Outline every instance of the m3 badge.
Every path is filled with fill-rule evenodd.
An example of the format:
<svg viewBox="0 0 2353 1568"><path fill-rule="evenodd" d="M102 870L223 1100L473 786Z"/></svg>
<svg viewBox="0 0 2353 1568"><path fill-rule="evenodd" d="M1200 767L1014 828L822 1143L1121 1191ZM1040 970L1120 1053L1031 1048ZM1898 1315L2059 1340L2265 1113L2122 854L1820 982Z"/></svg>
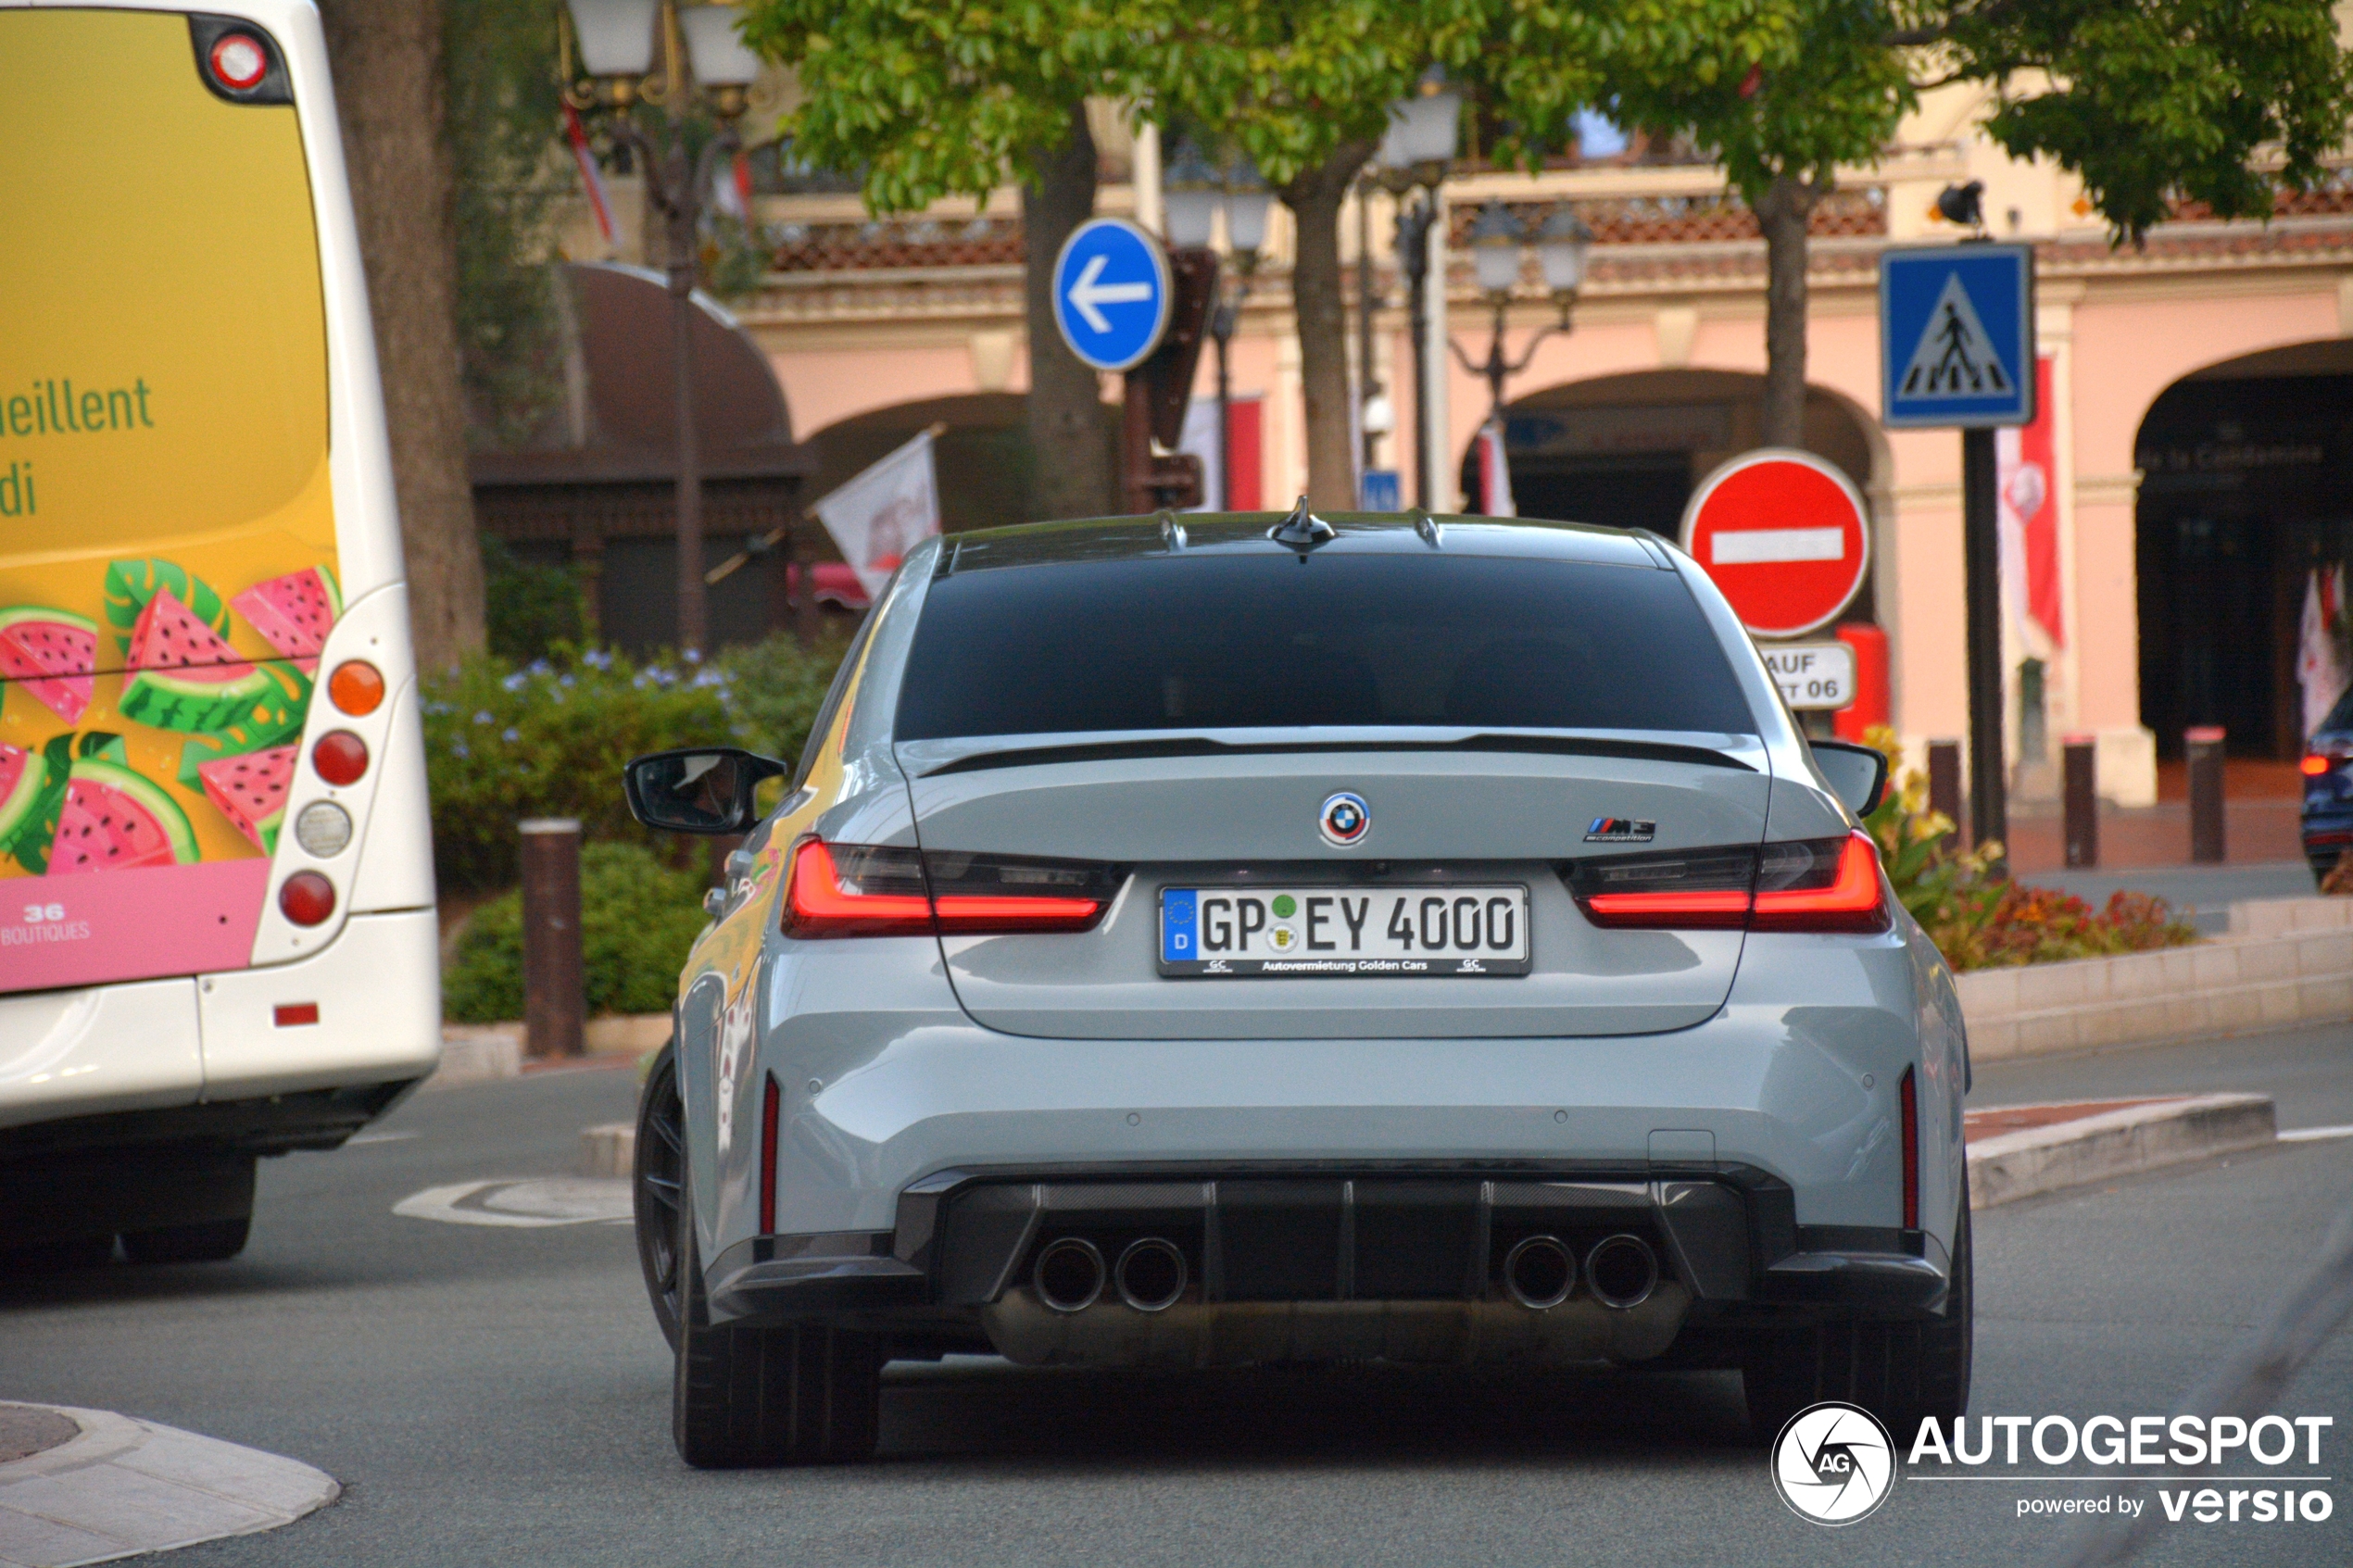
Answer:
<svg viewBox="0 0 2353 1568"><path fill-rule="evenodd" d="M1583 839L1584 843L1651 843L1655 838L1655 825L1654 821L1623 819L1604 816L1593 819Z"/></svg>

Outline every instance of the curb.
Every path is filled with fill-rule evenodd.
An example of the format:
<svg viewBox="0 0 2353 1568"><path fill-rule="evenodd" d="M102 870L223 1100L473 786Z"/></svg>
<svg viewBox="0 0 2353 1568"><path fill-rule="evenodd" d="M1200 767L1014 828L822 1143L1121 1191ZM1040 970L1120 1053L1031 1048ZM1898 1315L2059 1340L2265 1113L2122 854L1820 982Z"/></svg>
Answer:
<svg viewBox="0 0 2353 1568"><path fill-rule="evenodd" d="M1986 1209L2040 1194L2276 1143L2276 1110L2270 1096L2226 1094L2158 1100L1995 1135L1966 1146L1972 1210Z"/></svg>
<svg viewBox="0 0 2353 1568"><path fill-rule="evenodd" d="M331 1475L298 1461L182 1430L97 1410L25 1405L69 1418L81 1429L69 1440L0 1466L0 1564L11 1568L65 1568L282 1527L334 1500L341 1489Z"/></svg>
<svg viewBox="0 0 2353 1568"><path fill-rule="evenodd" d="M1973 1060L1986 1061L2284 1029L2353 1018L2353 900L2337 897L2236 901L2228 907L2228 934L2186 947L2051 963L1975 970L1955 976Z"/></svg>

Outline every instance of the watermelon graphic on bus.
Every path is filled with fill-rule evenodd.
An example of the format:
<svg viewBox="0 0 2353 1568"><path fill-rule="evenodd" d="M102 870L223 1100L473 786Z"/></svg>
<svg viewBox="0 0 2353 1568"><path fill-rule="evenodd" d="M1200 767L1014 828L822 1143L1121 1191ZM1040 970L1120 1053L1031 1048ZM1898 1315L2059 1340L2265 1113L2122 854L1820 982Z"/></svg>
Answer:
<svg viewBox="0 0 2353 1568"><path fill-rule="evenodd" d="M314 673L327 633L341 609L338 585L332 572L324 566L297 571L253 585L229 602L279 654L295 661L307 673Z"/></svg>
<svg viewBox="0 0 2353 1568"><path fill-rule="evenodd" d="M297 746L282 746L242 756L226 757L198 765L196 770L208 798L264 854L272 854L283 822L285 800L294 778Z"/></svg>
<svg viewBox="0 0 2353 1568"><path fill-rule="evenodd" d="M20 683L26 692L70 725L79 721L93 697L97 628L94 621L60 609L31 606L0 609L0 679Z"/></svg>
<svg viewBox="0 0 2353 1568"><path fill-rule="evenodd" d="M135 721L185 733L215 731L252 714L258 705L281 693L278 683L238 655L224 638L165 587L157 590L140 612L130 637L127 665L132 671L118 704L123 716Z"/></svg>
<svg viewBox="0 0 2353 1568"><path fill-rule="evenodd" d="M8 849L24 828L41 814L49 770L42 753L0 743L0 849Z"/></svg>
<svg viewBox="0 0 2353 1568"><path fill-rule="evenodd" d="M191 864L201 859L194 832L184 813L164 790L128 769L105 760L87 759L73 763L56 836L47 858L51 876L97 871Z"/></svg>

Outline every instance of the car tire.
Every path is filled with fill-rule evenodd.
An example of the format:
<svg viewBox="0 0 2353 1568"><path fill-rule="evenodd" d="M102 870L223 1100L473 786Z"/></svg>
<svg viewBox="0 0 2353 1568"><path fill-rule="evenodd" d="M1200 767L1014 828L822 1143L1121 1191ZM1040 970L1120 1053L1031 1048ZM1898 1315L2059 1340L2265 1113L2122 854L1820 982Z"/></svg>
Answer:
<svg viewBox="0 0 2353 1568"><path fill-rule="evenodd" d="M657 1323L673 1351L677 1348L681 1275L679 1253L681 1183L684 1167L684 1110L677 1080L675 1045L666 1043L648 1073L641 1095L635 1127L632 1190L635 1241L642 1274Z"/></svg>
<svg viewBox="0 0 2353 1568"><path fill-rule="evenodd" d="M237 1218L122 1233L120 1239L126 1258L134 1264L167 1264L227 1261L240 1254L247 1243L251 1216L247 1214Z"/></svg>
<svg viewBox="0 0 2353 1568"><path fill-rule="evenodd" d="M683 1461L700 1470L855 1462L871 1457L877 1440L881 1336L815 1325L762 1328L711 1325L689 1201L682 1201L677 1251L682 1277L673 1379L673 1438Z"/></svg>
<svg viewBox="0 0 2353 1568"><path fill-rule="evenodd" d="M1956 1232L1953 1270L1944 1309L1937 1318L1904 1323L1843 1322L1759 1335L1750 1344L1741 1368L1750 1431L1755 1440L1770 1444L1792 1417L1813 1403L1833 1400L1857 1405L1881 1419L1899 1445L1907 1449L1922 1420L1950 1422L1966 1411L1973 1358L1973 1260L1966 1178Z"/></svg>

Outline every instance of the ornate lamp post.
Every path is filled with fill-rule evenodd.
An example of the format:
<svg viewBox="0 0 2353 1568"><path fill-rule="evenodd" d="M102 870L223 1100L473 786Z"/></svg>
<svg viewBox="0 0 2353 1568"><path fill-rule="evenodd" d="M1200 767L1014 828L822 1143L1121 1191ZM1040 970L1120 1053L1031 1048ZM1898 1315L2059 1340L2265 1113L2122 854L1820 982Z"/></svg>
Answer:
<svg viewBox="0 0 2353 1568"><path fill-rule="evenodd" d="M1264 243L1272 197L1253 165L1243 159L1222 176L1189 144L1164 175L1163 185L1169 242L1178 249L1210 247L1216 216L1224 212L1227 241L1239 284L1229 296L1222 286L1210 313L1209 329L1215 350L1220 469L1219 507L1230 509L1231 474L1229 345L1251 290L1253 274Z"/></svg>
<svg viewBox="0 0 2353 1568"><path fill-rule="evenodd" d="M1439 213L1438 188L1445 179L1457 148L1461 101L1435 67L1422 78L1416 94L1390 106L1390 125L1377 156L1381 185L1399 200L1396 244L1407 286L1417 416L1424 427L1417 444L1416 484L1419 503L1427 508L1439 493L1439 454L1427 428L1431 407L1427 280L1429 265L1429 231Z"/></svg>
<svg viewBox="0 0 2353 1568"><path fill-rule="evenodd" d="M673 365L677 438L678 639L683 651L698 655L708 643L698 449L694 409L692 326L703 204L714 169L740 147L735 128L761 62L737 37L733 6L659 0L567 0L559 20L565 98L575 109L597 114L610 136L631 148L645 173L648 196L665 221L667 270L673 302ZM720 126L697 157L689 153L684 131L694 91ZM667 146L657 147L628 112L640 101L663 108L668 119Z"/></svg>
<svg viewBox="0 0 2353 1568"><path fill-rule="evenodd" d="M1538 346L1551 334L1571 331L1571 318L1593 233L1567 203L1556 204L1536 232L1531 248L1524 226L1499 201L1490 200L1469 232L1477 282L1492 307L1491 341L1484 363L1474 363L1450 336L1448 345L1466 371L1486 378L1491 393L1491 420L1501 420L1506 379L1527 369ZM1520 275L1526 248L1533 249L1560 319L1539 329L1516 360L1507 358L1504 345L1507 308Z"/></svg>

